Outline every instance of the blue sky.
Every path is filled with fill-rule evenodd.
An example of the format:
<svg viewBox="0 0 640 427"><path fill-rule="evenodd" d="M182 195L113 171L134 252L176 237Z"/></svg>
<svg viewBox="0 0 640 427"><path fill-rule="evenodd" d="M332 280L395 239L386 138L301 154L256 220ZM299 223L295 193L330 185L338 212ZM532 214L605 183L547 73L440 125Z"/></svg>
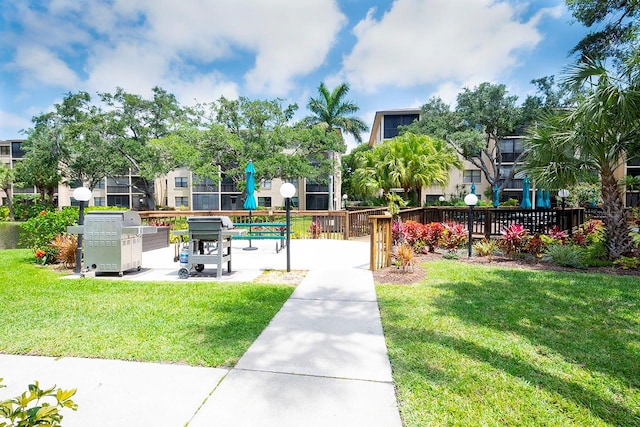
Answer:
<svg viewBox="0 0 640 427"><path fill-rule="evenodd" d="M463 87L471 88L485 81L504 84L522 101L534 89L529 83L532 79L559 73L571 61L567 53L587 31L573 21L562 0L379 0L374 2L355 0L4 0L0 4L0 139L19 138L33 116L50 110L68 92L113 92L117 87L146 96L157 85L175 94L183 105L214 101L220 97L262 99L283 98L300 106L299 118L307 115L306 104L323 80L329 88L346 81L351 88L348 98L360 105L360 117L371 125L375 111L420 106L433 96L439 96L452 105Z"/></svg>

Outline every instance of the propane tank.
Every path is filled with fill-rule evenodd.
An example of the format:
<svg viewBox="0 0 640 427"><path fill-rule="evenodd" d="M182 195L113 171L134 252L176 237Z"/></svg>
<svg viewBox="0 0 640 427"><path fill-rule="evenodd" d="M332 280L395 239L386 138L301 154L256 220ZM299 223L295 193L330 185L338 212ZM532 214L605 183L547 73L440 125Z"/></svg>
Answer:
<svg viewBox="0 0 640 427"><path fill-rule="evenodd" d="M180 266L183 267L188 267L188 259L189 257L188 248L184 247L183 246L180 252L179 257Z"/></svg>

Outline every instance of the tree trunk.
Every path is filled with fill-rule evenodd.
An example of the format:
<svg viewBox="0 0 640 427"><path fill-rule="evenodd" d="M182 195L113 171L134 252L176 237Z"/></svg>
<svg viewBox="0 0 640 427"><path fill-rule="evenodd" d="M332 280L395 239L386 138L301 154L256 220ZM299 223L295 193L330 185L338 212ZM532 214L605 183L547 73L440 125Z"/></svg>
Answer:
<svg viewBox="0 0 640 427"><path fill-rule="evenodd" d="M624 204L617 181L609 167L602 171L601 175L602 185L601 189L602 193L604 214L604 222L607 244L608 257L613 260L618 258L623 255L628 254L633 250L633 242L630 236L630 228L627 221Z"/></svg>
<svg viewBox="0 0 640 427"><path fill-rule="evenodd" d="M8 188L3 189L7 197L7 203L9 211L9 220L11 221L15 221L15 216L13 203L12 198L12 192L10 187Z"/></svg>

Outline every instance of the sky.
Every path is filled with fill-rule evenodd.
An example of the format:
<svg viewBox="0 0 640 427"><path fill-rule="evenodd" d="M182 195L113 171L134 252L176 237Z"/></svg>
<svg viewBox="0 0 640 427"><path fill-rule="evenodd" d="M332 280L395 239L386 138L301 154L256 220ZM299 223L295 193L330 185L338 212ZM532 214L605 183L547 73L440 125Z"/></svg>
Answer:
<svg viewBox="0 0 640 427"><path fill-rule="evenodd" d="M376 111L422 106L435 95L454 107L457 94L465 87L471 89L483 82L503 84L522 101L536 90L529 81L548 75L559 75L572 60L568 55L571 48L586 34L586 29L574 21L562 0L196 0L1 0L0 5L0 140L23 138L21 130L31 128L31 117L51 110L69 92L87 91L97 100L97 93L113 92L119 87L147 98L155 85L175 94L182 105L211 102L219 98L284 99L286 103L298 103L297 120L309 114L306 105L322 81L331 89L344 81L351 87L347 99L361 107L358 116L370 126ZM346 138L351 149L356 143L353 138Z"/></svg>

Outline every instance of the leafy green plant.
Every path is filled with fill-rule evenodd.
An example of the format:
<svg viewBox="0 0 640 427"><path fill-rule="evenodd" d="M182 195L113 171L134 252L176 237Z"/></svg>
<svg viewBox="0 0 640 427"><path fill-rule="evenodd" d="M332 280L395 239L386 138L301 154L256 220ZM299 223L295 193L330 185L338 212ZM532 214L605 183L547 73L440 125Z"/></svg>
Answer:
<svg viewBox="0 0 640 427"><path fill-rule="evenodd" d="M548 247L543 259L546 261L551 261L558 265L574 268L579 268L581 269L586 268L585 254L583 249L575 245L568 244L564 245L560 244L553 244Z"/></svg>
<svg viewBox="0 0 640 427"><path fill-rule="evenodd" d="M487 239L483 239L473 244L473 249L476 254L481 257L488 257L490 262L493 260L493 257L498 250L498 246L494 240Z"/></svg>
<svg viewBox="0 0 640 427"><path fill-rule="evenodd" d="M501 203L500 205L504 207L517 207L519 204L518 200L516 199L511 198Z"/></svg>
<svg viewBox="0 0 640 427"><path fill-rule="evenodd" d="M614 261L613 263L623 269L628 270L635 270L639 268L640 268L640 258L636 257L632 257L622 256Z"/></svg>
<svg viewBox="0 0 640 427"><path fill-rule="evenodd" d="M78 405L71 400L77 389L66 390L56 389L55 386L48 389L41 389L37 380L35 383L28 386L28 391L12 399L5 400L0 402L0 427L28 427L37 426L60 427L63 416L59 411L64 408L69 408L76 412ZM0 383L4 379L0 378ZM0 384L0 388L5 386Z"/></svg>
<svg viewBox="0 0 640 427"><path fill-rule="evenodd" d="M58 248L50 243L59 235L66 234L67 226L74 225L77 221L78 213L76 209L72 208L67 208L60 211L42 211L36 216L23 223L22 226L24 233L22 234L20 243L29 248L36 250L43 250L46 255L46 262L51 263L56 260L58 253Z"/></svg>
<svg viewBox="0 0 640 427"><path fill-rule="evenodd" d="M403 199L399 194L393 192L389 192L386 196L388 203L388 211L393 215L397 215L402 207L407 206L408 202Z"/></svg>

